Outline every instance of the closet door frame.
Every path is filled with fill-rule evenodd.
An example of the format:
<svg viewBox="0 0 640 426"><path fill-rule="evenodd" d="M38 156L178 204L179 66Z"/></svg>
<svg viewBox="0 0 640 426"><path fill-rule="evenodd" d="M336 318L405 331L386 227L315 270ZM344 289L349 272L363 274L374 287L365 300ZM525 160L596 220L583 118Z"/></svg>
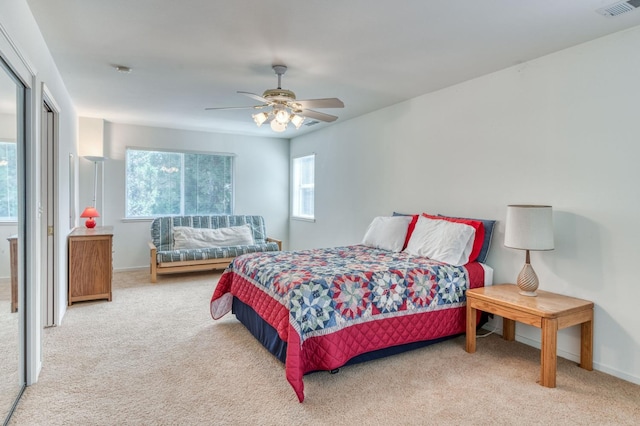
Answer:
<svg viewBox="0 0 640 426"><path fill-rule="evenodd" d="M0 22L0 58L8 69L24 88L22 97L23 101L18 115L22 115L18 120L18 140L23 142L22 157L22 191L25 197L19 208L19 232L25 241L19 249L22 258L18 272L20 289L19 294L19 320L21 351L19 376L23 385L14 405L14 408L26 386L36 382L41 366L41 333L39 309L40 305L37 272L40 259L39 251L38 184L38 166L39 162L36 135L36 125L34 105L40 105L34 97L38 96L35 86L37 71L25 57ZM36 254L26 257L26 253Z"/></svg>

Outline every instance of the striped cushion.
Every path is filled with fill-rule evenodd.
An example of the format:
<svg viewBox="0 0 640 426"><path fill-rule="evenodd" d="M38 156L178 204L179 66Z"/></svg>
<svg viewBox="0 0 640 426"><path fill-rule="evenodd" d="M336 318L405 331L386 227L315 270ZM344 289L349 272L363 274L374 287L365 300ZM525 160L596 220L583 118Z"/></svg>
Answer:
<svg viewBox="0 0 640 426"><path fill-rule="evenodd" d="M185 226L197 228L204 228L215 229L250 224L251 226L255 245L258 246L266 243L266 230L264 220L262 216L247 215L216 215L212 216L175 216L159 217L154 219L151 224L151 238L158 251L173 251L173 226Z"/></svg>
<svg viewBox="0 0 640 426"><path fill-rule="evenodd" d="M219 248L195 249L167 250L157 252L157 259L158 263L169 262L197 260L218 259L235 257L243 254L268 251L278 251L278 244L271 242L267 243L250 245L234 246Z"/></svg>

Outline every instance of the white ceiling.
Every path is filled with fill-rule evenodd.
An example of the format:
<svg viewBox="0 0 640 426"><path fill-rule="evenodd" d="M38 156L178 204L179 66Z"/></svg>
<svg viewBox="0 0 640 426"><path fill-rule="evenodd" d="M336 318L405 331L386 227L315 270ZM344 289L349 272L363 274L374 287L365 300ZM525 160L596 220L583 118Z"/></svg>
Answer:
<svg viewBox="0 0 640 426"><path fill-rule="evenodd" d="M640 25L640 8L613 18L596 14L596 9L616 3L608 0L387 0L134 0L27 0L80 115L117 122L289 138L330 125L324 123L276 134L267 126L257 127L251 118L252 110L205 111L205 107L248 106L258 103L235 92L241 90L259 94L277 86L277 78L270 66L276 63L289 66L281 87L295 91L298 99L339 97L346 108L318 110L340 116L336 123L424 94L554 52L613 32ZM126 65L134 70L129 75L116 72L114 65Z"/></svg>

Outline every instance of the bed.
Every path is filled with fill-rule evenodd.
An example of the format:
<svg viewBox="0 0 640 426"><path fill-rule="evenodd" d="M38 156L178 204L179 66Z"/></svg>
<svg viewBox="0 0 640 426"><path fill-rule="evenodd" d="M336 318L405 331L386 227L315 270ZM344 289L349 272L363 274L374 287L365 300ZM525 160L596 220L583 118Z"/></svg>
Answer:
<svg viewBox="0 0 640 426"><path fill-rule="evenodd" d="M267 349L285 363L286 377L301 403L304 399L303 375L320 370L332 371L349 363L398 352L442 340L465 332L465 290L491 284L493 269L476 260L456 265L406 251L409 233L399 246L379 248L379 244L367 244L366 234L362 244L341 247L294 251L254 253L235 258L220 278L212 296L210 305L212 317L217 320L232 310L236 316Z"/></svg>

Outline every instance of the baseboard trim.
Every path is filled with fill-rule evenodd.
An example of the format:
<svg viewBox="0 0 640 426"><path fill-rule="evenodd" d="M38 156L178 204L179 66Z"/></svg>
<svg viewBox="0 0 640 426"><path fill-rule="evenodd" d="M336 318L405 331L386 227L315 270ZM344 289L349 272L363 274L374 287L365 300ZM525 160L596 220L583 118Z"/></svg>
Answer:
<svg viewBox="0 0 640 426"><path fill-rule="evenodd" d="M147 265L145 266L130 267L122 268L116 268L114 267L113 271L116 272L132 272L137 271L148 270L149 268L149 266Z"/></svg>

